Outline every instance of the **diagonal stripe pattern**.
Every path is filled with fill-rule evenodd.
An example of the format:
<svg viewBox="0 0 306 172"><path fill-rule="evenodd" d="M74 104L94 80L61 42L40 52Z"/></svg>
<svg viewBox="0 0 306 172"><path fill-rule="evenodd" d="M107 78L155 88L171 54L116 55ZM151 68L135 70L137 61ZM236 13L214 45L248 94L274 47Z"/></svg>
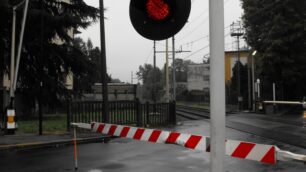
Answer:
<svg viewBox="0 0 306 172"><path fill-rule="evenodd" d="M98 123L92 123L91 126L92 131L113 136L122 137L149 142L156 143L173 144L182 146L190 149L202 151L209 152L211 146L210 143L210 138L208 137L197 135L185 134L174 132L158 130L141 128L126 126L112 124ZM226 148L226 154L232 157L251 160L258 161L262 163L271 164L276 164L276 151L274 145L267 145L231 140L226 140L225 144Z"/></svg>

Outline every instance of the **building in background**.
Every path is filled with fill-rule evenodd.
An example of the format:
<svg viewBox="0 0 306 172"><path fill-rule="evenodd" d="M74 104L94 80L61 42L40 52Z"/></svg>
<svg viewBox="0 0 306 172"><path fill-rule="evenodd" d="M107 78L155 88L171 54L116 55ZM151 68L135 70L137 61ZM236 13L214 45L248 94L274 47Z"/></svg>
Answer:
<svg viewBox="0 0 306 172"><path fill-rule="evenodd" d="M225 54L225 77L226 83L230 82L233 75L233 69L238 60L238 52L236 51L226 51ZM241 61L242 65L246 65L248 62L248 58L250 55L250 51L248 50L240 50L240 63Z"/></svg>
<svg viewBox="0 0 306 172"><path fill-rule="evenodd" d="M109 83L108 86L108 99L111 101L117 101L130 100L134 100L138 97L137 95L138 89L138 85L136 84L115 83L114 83ZM101 101L102 99L102 84L100 83L96 83L92 86L92 90L93 92L89 94L84 94L82 98L84 100L97 100Z"/></svg>
<svg viewBox="0 0 306 172"><path fill-rule="evenodd" d="M189 93L189 97L195 97L191 99L203 101L204 100L209 100L210 84L210 64L208 63L204 63L200 64L192 64L188 65L187 80L187 88ZM236 51L226 51L225 54L225 80L227 84L230 84L232 76L233 76L233 69L238 61L238 52ZM249 51L247 50L241 50L240 53L240 57L239 61L244 65L248 64Z"/></svg>
<svg viewBox="0 0 306 172"><path fill-rule="evenodd" d="M187 79L187 87L188 91L193 91L197 90L198 91L202 91L209 92L209 84L210 68L210 64L190 64L189 66L188 64Z"/></svg>

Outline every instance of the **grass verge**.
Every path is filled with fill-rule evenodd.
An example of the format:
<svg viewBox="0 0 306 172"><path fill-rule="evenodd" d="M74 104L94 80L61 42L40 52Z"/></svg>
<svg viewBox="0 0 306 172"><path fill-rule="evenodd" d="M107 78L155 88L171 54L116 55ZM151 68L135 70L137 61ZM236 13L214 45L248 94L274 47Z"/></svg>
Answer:
<svg viewBox="0 0 306 172"><path fill-rule="evenodd" d="M65 133L66 129L66 116L62 115L52 116L54 115L49 115L45 117L44 116L42 126L43 124L43 133L46 134L60 134ZM35 118L35 119L26 120L22 120L17 122L18 126L18 133L38 133L39 129L39 120Z"/></svg>

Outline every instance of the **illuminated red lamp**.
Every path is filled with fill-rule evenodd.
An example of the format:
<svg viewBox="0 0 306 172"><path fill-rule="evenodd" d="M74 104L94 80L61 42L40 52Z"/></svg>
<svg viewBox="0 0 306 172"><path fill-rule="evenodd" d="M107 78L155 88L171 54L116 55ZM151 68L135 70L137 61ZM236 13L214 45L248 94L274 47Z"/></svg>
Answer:
<svg viewBox="0 0 306 172"><path fill-rule="evenodd" d="M181 30L186 23L188 19L190 13L191 7L191 0L130 0L130 16L131 22L136 31L141 35L146 38L152 40L163 40L169 38L173 36Z"/></svg>
<svg viewBox="0 0 306 172"><path fill-rule="evenodd" d="M146 4L147 14L148 12L149 17L153 19L154 20L160 21L165 19L169 16L170 12L170 10L169 5L162 0L148 0Z"/></svg>

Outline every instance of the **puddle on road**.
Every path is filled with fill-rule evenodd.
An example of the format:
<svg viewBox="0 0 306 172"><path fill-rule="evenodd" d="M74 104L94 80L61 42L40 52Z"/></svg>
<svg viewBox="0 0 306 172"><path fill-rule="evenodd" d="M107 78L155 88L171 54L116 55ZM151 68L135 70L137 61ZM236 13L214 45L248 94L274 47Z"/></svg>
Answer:
<svg viewBox="0 0 306 172"><path fill-rule="evenodd" d="M124 167L126 165L119 163L111 163L103 166L101 166L101 169L120 169Z"/></svg>
<svg viewBox="0 0 306 172"><path fill-rule="evenodd" d="M103 170L95 169L91 169L93 170L89 170L88 172L103 172Z"/></svg>

